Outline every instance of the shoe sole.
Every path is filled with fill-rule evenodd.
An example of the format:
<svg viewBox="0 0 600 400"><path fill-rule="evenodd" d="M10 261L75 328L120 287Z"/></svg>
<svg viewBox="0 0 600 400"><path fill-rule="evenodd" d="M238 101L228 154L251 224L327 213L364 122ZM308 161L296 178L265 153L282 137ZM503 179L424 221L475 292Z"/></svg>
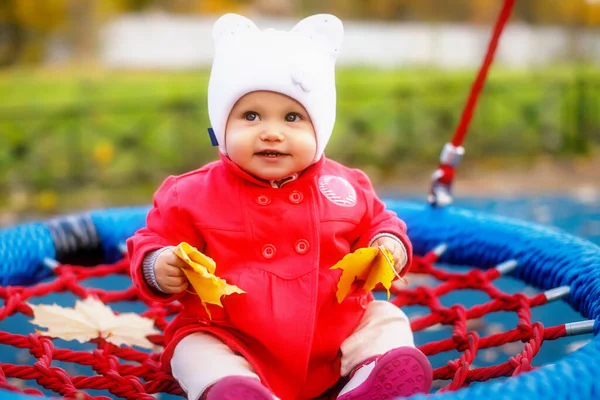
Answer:
<svg viewBox="0 0 600 400"><path fill-rule="evenodd" d="M243 377L227 377L218 382L208 391L206 399L209 400L273 400L273 395L257 380L250 378L250 379Z"/></svg>
<svg viewBox="0 0 600 400"><path fill-rule="evenodd" d="M373 370L361 385L349 392L339 397L338 400L390 400L396 397L405 397L420 393L428 393L432 383L432 368L426 356L417 349L410 347L403 347L389 351L377 361Z"/></svg>

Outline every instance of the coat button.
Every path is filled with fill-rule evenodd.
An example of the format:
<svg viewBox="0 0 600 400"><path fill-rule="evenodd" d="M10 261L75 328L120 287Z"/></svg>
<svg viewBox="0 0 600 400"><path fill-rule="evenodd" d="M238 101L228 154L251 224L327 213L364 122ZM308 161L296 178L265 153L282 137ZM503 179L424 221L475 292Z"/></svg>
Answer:
<svg viewBox="0 0 600 400"><path fill-rule="evenodd" d="M267 244L263 246L262 250L262 254L264 258L270 259L274 256L276 252L276 247L271 244Z"/></svg>
<svg viewBox="0 0 600 400"><path fill-rule="evenodd" d="M290 201L295 204L299 204L303 199L303 194L297 191L294 191L290 194L289 199Z"/></svg>
<svg viewBox="0 0 600 400"><path fill-rule="evenodd" d="M366 309L368 305L368 300L366 296L361 296L359 299L359 305L362 307L360 308Z"/></svg>
<svg viewBox="0 0 600 400"><path fill-rule="evenodd" d="M310 246L308 241L304 239L301 239L297 241L295 245L295 251L300 254L306 254L308 251Z"/></svg>
<svg viewBox="0 0 600 400"><path fill-rule="evenodd" d="M256 202L261 205L268 205L271 201L271 199L265 195L260 195L256 198Z"/></svg>

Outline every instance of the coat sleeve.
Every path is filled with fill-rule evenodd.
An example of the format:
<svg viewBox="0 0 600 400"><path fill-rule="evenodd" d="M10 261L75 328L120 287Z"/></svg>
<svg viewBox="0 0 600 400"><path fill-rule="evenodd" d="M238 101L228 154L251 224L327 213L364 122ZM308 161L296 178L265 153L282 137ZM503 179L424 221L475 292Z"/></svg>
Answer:
<svg viewBox="0 0 600 400"><path fill-rule="evenodd" d="M363 172L359 170L355 170L357 183L359 191L358 196L360 199L361 193L366 204L366 211L361 220L359 226L359 235L357 239L353 244L352 249L354 251L360 248L368 246L373 238L378 234L383 233L389 233L397 237L405 247L407 256L407 268L404 268L401 275L404 275L408 270L412 262L413 255L412 244L408 237L406 224L392 211L386 209L385 205L377 196L367 175Z"/></svg>
<svg viewBox="0 0 600 400"><path fill-rule="evenodd" d="M146 227L140 229L133 236L127 240L127 246L130 259L131 277L142 297L150 301L169 302L178 299L186 292L174 295L163 294L150 287L144 278L142 270L145 256L150 252L168 246L176 246L185 240L196 246L203 247L201 236L180 205L180 200L177 188L177 177L171 176L165 180L154 196L153 205L146 218Z"/></svg>

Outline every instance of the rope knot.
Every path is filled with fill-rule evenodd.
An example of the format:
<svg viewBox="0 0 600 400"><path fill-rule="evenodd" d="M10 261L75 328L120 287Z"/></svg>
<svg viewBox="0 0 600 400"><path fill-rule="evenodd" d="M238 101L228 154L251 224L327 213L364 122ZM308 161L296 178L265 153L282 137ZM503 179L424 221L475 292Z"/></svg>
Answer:
<svg viewBox="0 0 600 400"><path fill-rule="evenodd" d="M22 298L22 294L24 290L24 288L23 287L15 286L10 286L6 288L5 289L6 298L16 298L20 300Z"/></svg>
<svg viewBox="0 0 600 400"><path fill-rule="evenodd" d="M522 354L517 354L516 356L510 357L508 361L511 367L514 369L518 368L521 364L521 359L523 358Z"/></svg>
<svg viewBox="0 0 600 400"><path fill-rule="evenodd" d="M118 370L119 366L119 361L117 357L113 355L108 354L102 350L97 349L93 351L93 355L96 361L94 364L93 368L96 372L103 373L106 371Z"/></svg>
<svg viewBox="0 0 600 400"><path fill-rule="evenodd" d="M60 275L60 281L66 291L73 288L77 286L79 282L77 275L73 272L72 267L64 267Z"/></svg>
<svg viewBox="0 0 600 400"><path fill-rule="evenodd" d="M416 288L415 289L414 291L417 296L417 297L416 301L422 304L426 304L430 303L430 301L436 297L435 292L431 289L427 287L421 286Z"/></svg>
<svg viewBox="0 0 600 400"><path fill-rule="evenodd" d="M467 329L467 315L465 307L461 305L455 305L451 307L452 317L454 321L454 331L452 335L453 340L461 349L468 342Z"/></svg>
<svg viewBox="0 0 600 400"><path fill-rule="evenodd" d="M533 335L533 328L532 326L525 323L523 323L519 322L517 326L518 330L521 332L522 336L521 340L523 341L527 341L531 339Z"/></svg>
<svg viewBox="0 0 600 400"><path fill-rule="evenodd" d="M469 271L467 275L469 285L471 286L480 287L484 284L488 283L488 279L486 274L487 273L483 271L478 269L474 269L470 271Z"/></svg>
<svg viewBox="0 0 600 400"><path fill-rule="evenodd" d="M457 319L456 312L452 309L445 308L441 308L435 311L440 316L441 320L440 322L444 325L450 325Z"/></svg>
<svg viewBox="0 0 600 400"><path fill-rule="evenodd" d="M523 372L527 372L532 370L531 362L529 357L525 357L521 354L516 355L516 356L509 359L510 364L514 369L512 376L515 376Z"/></svg>
<svg viewBox="0 0 600 400"><path fill-rule="evenodd" d="M29 334L28 339L30 344L29 349L29 353L35 357L39 359L44 358L48 361L48 365L51 360L52 360L54 349L53 343L50 339L39 334Z"/></svg>

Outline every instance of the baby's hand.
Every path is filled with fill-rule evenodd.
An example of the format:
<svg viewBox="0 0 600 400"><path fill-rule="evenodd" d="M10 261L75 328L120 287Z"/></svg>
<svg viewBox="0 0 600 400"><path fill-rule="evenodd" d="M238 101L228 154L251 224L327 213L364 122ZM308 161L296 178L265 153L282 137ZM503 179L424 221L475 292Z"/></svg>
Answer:
<svg viewBox="0 0 600 400"><path fill-rule="evenodd" d="M397 240L393 239L389 237L384 236L379 238L372 243L371 247L377 248L380 246L382 246L392 254L394 261L394 268L399 275L406 265L407 259L406 252L402 244Z"/></svg>
<svg viewBox="0 0 600 400"><path fill-rule="evenodd" d="M182 292L188 288L188 280L181 268L186 266L185 262L175 255L172 249L167 249L160 253L155 262L154 267L156 280L160 288L165 292L170 294L174 294Z"/></svg>

